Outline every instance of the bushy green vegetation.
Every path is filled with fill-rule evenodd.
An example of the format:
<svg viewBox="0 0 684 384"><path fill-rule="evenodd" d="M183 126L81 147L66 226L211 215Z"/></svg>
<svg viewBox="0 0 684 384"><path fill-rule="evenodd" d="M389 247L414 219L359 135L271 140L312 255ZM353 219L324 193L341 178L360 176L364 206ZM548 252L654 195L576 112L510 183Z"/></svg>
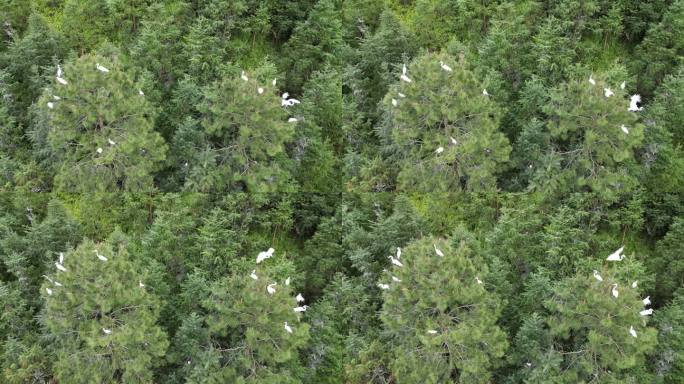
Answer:
<svg viewBox="0 0 684 384"><path fill-rule="evenodd" d="M264 383L268 384L557 383L684 383L684 0L524 0L520 1L444 0L4 0L0 8L0 383ZM623 246L624 260L608 261L607 256Z"/></svg>

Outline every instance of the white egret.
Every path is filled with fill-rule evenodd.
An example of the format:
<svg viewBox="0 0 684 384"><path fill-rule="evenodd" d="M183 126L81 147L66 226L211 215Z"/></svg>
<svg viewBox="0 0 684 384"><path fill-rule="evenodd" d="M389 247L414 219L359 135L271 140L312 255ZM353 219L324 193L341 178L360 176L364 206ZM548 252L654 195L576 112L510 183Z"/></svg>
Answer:
<svg viewBox="0 0 684 384"><path fill-rule="evenodd" d="M241 72L241 79L244 81L248 81L248 76L247 78L246 74L244 70L242 71Z"/></svg>
<svg viewBox="0 0 684 384"><path fill-rule="evenodd" d="M95 252L97 257L99 260L105 262L109 260L103 255L99 254L98 250L93 250L93 252Z"/></svg>
<svg viewBox="0 0 684 384"><path fill-rule="evenodd" d="M647 296L646 298L642 300L642 301L645 307L646 306L651 305L651 303L650 296Z"/></svg>
<svg viewBox="0 0 684 384"><path fill-rule="evenodd" d="M103 66L102 66L98 63L96 63L96 69L100 71L100 72L107 73L109 72L109 69Z"/></svg>
<svg viewBox="0 0 684 384"><path fill-rule="evenodd" d="M60 77L62 76L62 72L61 65L58 64L57 66L57 70L56 77Z"/></svg>
<svg viewBox="0 0 684 384"><path fill-rule="evenodd" d="M139 288L143 288L145 287L145 283L144 285L140 279L139 282Z"/></svg>
<svg viewBox="0 0 684 384"><path fill-rule="evenodd" d="M256 274L256 270L253 270L249 276L254 280L258 280L258 276Z"/></svg>
<svg viewBox="0 0 684 384"><path fill-rule="evenodd" d="M406 95L400 92L398 92L398 96L401 98L405 98L406 96Z"/></svg>
<svg viewBox="0 0 684 384"><path fill-rule="evenodd" d="M116 145L116 142L115 142L109 138L106 140L108 140L108 144L112 146Z"/></svg>
<svg viewBox="0 0 684 384"><path fill-rule="evenodd" d="M288 120L289 123L293 123L298 121L298 119L293 117L290 117Z"/></svg>
<svg viewBox="0 0 684 384"><path fill-rule="evenodd" d="M599 282L603 281L603 279L600 274L599 274L597 270L595 270L593 271L593 275Z"/></svg>
<svg viewBox="0 0 684 384"><path fill-rule="evenodd" d="M457 145L458 143L456 139L452 137L450 137L450 140L453 145Z"/></svg>
<svg viewBox="0 0 684 384"><path fill-rule="evenodd" d="M607 99L608 98L614 95L614 92L609 88L604 88L604 95Z"/></svg>
<svg viewBox="0 0 684 384"><path fill-rule="evenodd" d="M408 83L411 83L412 81L407 75L403 74L400 77L401 80Z"/></svg>
<svg viewBox="0 0 684 384"><path fill-rule="evenodd" d="M274 250L273 248L269 248L267 251L263 251L259 253L257 257L256 262L258 264L267 259L272 257L274 252Z"/></svg>
<svg viewBox="0 0 684 384"><path fill-rule="evenodd" d="M101 147L98 147L96 151L98 154L102 154L103 150Z"/></svg>
<svg viewBox="0 0 684 384"><path fill-rule="evenodd" d="M63 265L57 262L55 262L55 265L57 269L63 272L66 272L67 270Z"/></svg>
<svg viewBox="0 0 684 384"><path fill-rule="evenodd" d="M588 80L591 85L595 85L596 83L592 76L594 75L590 75L590 76L589 80Z"/></svg>
<svg viewBox="0 0 684 384"><path fill-rule="evenodd" d="M397 259L400 259L401 257L402 251L400 247L397 247L396 256Z"/></svg>
<svg viewBox="0 0 684 384"><path fill-rule="evenodd" d="M629 134L629 131L627 127L623 124L620 127L620 128L625 134Z"/></svg>
<svg viewBox="0 0 684 384"><path fill-rule="evenodd" d="M391 261L392 264L399 267L403 267L403 264L397 259L390 255L388 257Z"/></svg>
<svg viewBox="0 0 684 384"><path fill-rule="evenodd" d="M284 328L288 333L292 334L293 332L292 328L289 326L287 321L285 321L284 324Z"/></svg>
<svg viewBox="0 0 684 384"><path fill-rule="evenodd" d="M62 264L63 264L64 259L64 255L63 252L59 252L59 263Z"/></svg>
<svg viewBox="0 0 684 384"><path fill-rule="evenodd" d="M54 107L54 106L53 102L47 102L47 106L49 109L53 109Z"/></svg>
<svg viewBox="0 0 684 384"><path fill-rule="evenodd" d="M103 327L102 329L104 333L108 335L112 333L112 330L111 329L107 329Z"/></svg>
<svg viewBox="0 0 684 384"><path fill-rule="evenodd" d="M640 315L642 316L646 316L651 315L653 314L653 310L654 309L651 308L647 309L640 311Z"/></svg>
<svg viewBox="0 0 684 384"><path fill-rule="evenodd" d="M294 312L305 312L309 307L306 305L302 306L300 306L293 308Z"/></svg>
<svg viewBox="0 0 684 384"><path fill-rule="evenodd" d="M287 277L285 281L285 285L288 286L289 286L291 281L290 277Z"/></svg>
<svg viewBox="0 0 684 384"><path fill-rule="evenodd" d="M264 90L264 88L262 87L258 87L257 90L258 94L263 94Z"/></svg>
<svg viewBox="0 0 684 384"><path fill-rule="evenodd" d="M612 296L615 296L613 297L618 298L619 294L617 287L619 285L616 283L612 285L614 286L613 287L611 291Z"/></svg>
<svg viewBox="0 0 684 384"><path fill-rule="evenodd" d="M140 89L139 88L138 92L140 96L144 96L145 95L143 91Z"/></svg>
<svg viewBox="0 0 684 384"><path fill-rule="evenodd" d="M67 85L69 83L66 80L60 77L56 77L57 82L58 82L63 85Z"/></svg>
<svg viewBox="0 0 684 384"><path fill-rule="evenodd" d="M407 68L405 64L403 64L402 70L402 74L405 75L406 75L407 71Z"/></svg>
<svg viewBox="0 0 684 384"><path fill-rule="evenodd" d="M396 107L398 104L397 100L393 98L391 100L391 104Z"/></svg>
<svg viewBox="0 0 684 384"><path fill-rule="evenodd" d="M52 295L53 292L50 288L46 287L46 291L48 295Z"/></svg>
<svg viewBox="0 0 684 384"><path fill-rule="evenodd" d="M288 98L289 98L289 94L288 92L284 92L281 96L282 99L284 100Z"/></svg>
<svg viewBox="0 0 684 384"><path fill-rule="evenodd" d="M476 280L477 284L481 284L480 285L484 283L478 278L480 277L476 277Z"/></svg>
<svg viewBox="0 0 684 384"><path fill-rule="evenodd" d="M623 254L622 256L623 249L624 251L624 246L614 252L609 255L606 260L609 261L619 261L623 260L625 256Z"/></svg>
<svg viewBox="0 0 684 384"><path fill-rule="evenodd" d="M638 281L634 281L631 286L632 288L636 289L638 285Z"/></svg>
<svg viewBox="0 0 684 384"><path fill-rule="evenodd" d="M448 72L452 72L452 68L446 64L442 61L440 61L440 65L442 69L443 70Z"/></svg>
<svg viewBox="0 0 684 384"><path fill-rule="evenodd" d="M390 288L389 284L379 283L377 285L380 289L387 290Z"/></svg>
<svg viewBox="0 0 684 384"><path fill-rule="evenodd" d="M272 283L267 286L267 292L271 295L273 295L276 291L274 287L277 283Z"/></svg>
<svg viewBox="0 0 684 384"><path fill-rule="evenodd" d="M436 334L439 332L436 330L431 329L426 331L428 332L426 333L432 334Z"/></svg>
<svg viewBox="0 0 684 384"><path fill-rule="evenodd" d="M441 257L444 257L444 254L441 250L437 248L435 244L433 244L434 249L436 254Z"/></svg>
<svg viewBox="0 0 684 384"><path fill-rule="evenodd" d="M630 105L628 109L628 111L633 112L640 111L644 108L638 107L638 105L637 104L641 102L641 96L638 94L636 94L631 96L630 101Z"/></svg>
<svg viewBox="0 0 684 384"><path fill-rule="evenodd" d="M489 94L486 89L483 89L482 94L485 96L489 96Z"/></svg>
<svg viewBox="0 0 684 384"><path fill-rule="evenodd" d="M296 295L296 300L299 304L299 302L304 302L305 300L301 293L298 293L297 297Z"/></svg>
<svg viewBox="0 0 684 384"><path fill-rule="evenodd" d="M398 278L394 276L392 276L392 280L395 282L400 282L403 281Z"/></svg>
<svg viewBox="0 0 684 384"><path fill-rule="evenodd" d="M441 147L438 147L435 151L435 153L440 154L444 151L444 148L440 146Z"/></svg>
<svg viewBox="0 0 684 384"><path fill-rule="evenodd" d="M272 82L272 86L275 87L277 82L277 80L275 77Z"/></svg>
<svg viewBox="0 0 684 384"><path fill-rule="evenodd" d="M620 87L623 91L625 89L626 83L624 80L620 85Z"/></svg>
<svg viewBox="0 0 684 384"><path fill-rule="evenodd" d="M53 99L56 101L62 100L61 99L59 96L55 95L53 95Z"/></svg>
<svg viewBox="0 0 684 384"><path fill-rule="evenodd" d="M527 367L531 367L532 365L530 362L526 362L525 364Z"/></svg>
<svg viewBox="0 0 684 384"><path fill-rule="evenodd" d="M55 280L54 282L53 280L53 284L58 287L62 287L63 286L62 284Z"/></svg>
<svg viewBox="0 0 684 384"><path fill-rule="evenodd" d="M634 326L630 326L629 333L632 337L636 338L637 336L637 334L633 327Z"/></svg>

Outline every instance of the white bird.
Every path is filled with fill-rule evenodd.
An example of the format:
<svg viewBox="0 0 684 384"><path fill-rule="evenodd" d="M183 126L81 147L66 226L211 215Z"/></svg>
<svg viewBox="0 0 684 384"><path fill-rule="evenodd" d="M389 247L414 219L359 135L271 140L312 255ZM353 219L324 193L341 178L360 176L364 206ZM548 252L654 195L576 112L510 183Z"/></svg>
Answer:
<svg viewBox="0 0 684 384"><path fill-rule="evenodd" d="M403 264L397 259L390 255L388 257L391 261L392 264L399 267L403 267Z"/></svg>
<svg viewBox="0 0 684 384"><path fill-rule="evenodd" d="M634 281L631 286L632 288L636 289L638 284L638 281Z"/></svg>
<svg viewBox="0 0 684 384"><path fill-rule="evenodd" d="M400 259L401 257L402 251L400 247L397 247L396 256L397 259Z"/></svg>
<svg viewBox="0 0 684 384"><path fill-rule="evenodd" d="M380 289L387 290L390 288L389 284L379 283L377 285Z"/></svg>
<svg viewBox="0 0 684 384"><path fill-rule="evenodd" d="M112 146L116 145L116 142L115 142L109 138L107 139L110 146L111 144Z"/></svg>
<svg viewBox="0 0 684 384"><path fill-rule="evenodd" d="M624 81L620 84L620 88L623 90L624 90L626 86L626 82Z"/></svg>
<svg viewBox="0 0 684 384"><path fill-rule="evenodd" d="M289 94L288 92L284 92L281 96L282 99L284 100L288 98L289 98Z"/></svg>
<svg viewBox="0 0 684 384"><path fill-rule="evenodd" d="M597 270L594 270L593 273L593 275L596 279L597 280L601 282L602 280L603 282L603 279L600 274L599 274Z"/></svg>
<svg viewBox="0 0 684 384"><path fill-rule="evenodd" d="M65 79L60 77L56 77L57 82L63 85L67 85L68 83Z"/></svg>
<svg viewBox="0 0 684 384"><path fill-rule="evenodd" d="M439 147L434 151L438 154L442 153L444 150L444 148L440 146L441 147Z"/></svg>
<svg viewBox="0 0 684 384"><path fill-rule="evenodd" d="M527 367L531 367L532 365L530 362L526 362L525 364Z"/></svg>
<svg viewBox="0 0 684 384"><path fill-rule="evenodd" d="M274 250L273 248L269 248L267 251L263 251L259 253L257 257L256 262L258 264L267 259L272 257L274 252Z"/></svg>
<svg viewBox="0 0 684 384"><path fill-rule="evenodd" d="M62 264L63 264L64 256L63 252L59 252L59 263Z"/></svg>
<svg viewBox="0 0 684 384"><path fill-rule="evenodd" d="M619 261L623 260L625 256L621 254L624 249L624 246L623 246L608 256L606 260L609 261Z"/></svg>
<svg viewBox="0 0 684 384"><path fill-rule="evenodd" d="M302 306L300 306L293 308L294 312L305 312L309 307L306 305Z"/></svg>
<svg viewBox="0 0 684 384"><path fill-rule="evenodd" d="M277 283L272 283L267 286L267 292L271 295L273 295L276 291L274 287Z"/></svg>
<svg viewBox="0 0 684 384"><path fill-rule="evenodd" d="M95 252L98 259L104 262L105 262L109 260L104 256L100 254L99 254L98 250L93 250L93 252Z"/></svg>
<svg viewBox="0 0 684 384"><path fill-rule="evenodd" d="M450 140L452 144L457 145L458 143L456 139L452 137L450 137Z"/></svg>
<svg viewBox="0 0 684 384"><path fill-rule="evenodd" d="M619 294L617 287L619 285L616 283L614 284L613 285L613 289L612 287L611 294L616 298L618 298Z"/></svg>
<svg viewBox="0 0 684 384"><path fill-rule="evenodd" d="M54 282L53 280L53 284L58 287L62 287L63 286L62 284L55 280Z"/></svg>
<svg viewBox="0 0 684 384"><path fill-rule="evenodd" d="M109 72L109 69L103 66L102 66L98 63L96 63L96 69L100 71L100 72L107 73Z"/></svg>
<svg viewBox="0 0 684 384"><path fill-rule="evenodd" d="M406 95L400 92L398 92L398 96L401 98L405 98L406 96Z"/></svg>
<svg viewBox="0 0 684 384"><path fill-rule="evenodd" d="M140 288L144 288L145 286L145 284L141 283L143 282L139 280L139 286Z"/></svg>
<svg viewBox="0 0 684 384"><path fill-rule="evenodd" d="M607 99L608 98L614 95L614 93L611 89L607 88L604 88L604 95Z"/></svg>
<svg viewBox="0 0 684 384"><path fill-rule="evenodd" d="M595 85L596 83L592 76L593 75L590 75L589 82L591 85Z"/></svg>
<svg viewBox="0 0 684 384"><path fill-rule="evenodd" d="M401 80L408 83L411 83L412 81L407 75L403 74L400 77Z"/></svg>
<svg viewBox="0 0 684 384"><path fill-rule="evenodd" d="M406 75L407 71L407 68L405 64L403 64L402 70L402 74L405 75Z"/></svg>
<svg viewBox="0 0 684 384"><path fill-rule="evenodd" d="M67 270L63 265L57 262L56 261L55 265L57 269L63 272L66 272Z"/></svg>
<svg viewBox="0 0 684 384"><path fill-rule="evenodd" d="M629 134L629 131L627 127L626 127L623 123L620 127L622 131L626 134Z"/></svg>
<svg viewBox="0 0 684 384"><path fill-rule="evenodd" d="M283 98L281 102L281 106L286 107L288 107L296 104L300 104L300 101L296 99L292 98L293 99L287 99Z"/></svg>
<svg viewBox="0 0 684 384"><path fill-rule="evenodd" d="M253 270L249 276L254 280L258 280L258 276L256 274L256 270Z"/></svg>
<svg viewBox="0 0 684 384"><path fill-rule="evenodd" d="M263 87L259 87L257 88L258 94L263 94L264 90L264 88Z"/></svg>
<svg viewBox="0 0 684 384"><path fill-rule="evenodd" d="M391 104L396 107L398 104L397 100L393 98L391 100Z"/></svg>
<svg viewBox="0 0 684 384"><path fill-rule="evenodd" d="M53 99L57 101L61 100L61 98L59 96L53 95Z"/></svg>
<svg viewBox="0 0 684 384"><path fill-rule="evenodd" d="M644 108L637 107L639 106L636 104L641 102L641 98L639 94L636 94L631 96L630 101L630 105L628 109L628 111L633 112L640 111Z"/></svg>
<svg viewBox="0 0 684 384"><path fill-rule="evenodd" d="M99 155L100 154L103 152L103 149L100 147L98 147L96 151Z"/></svg>
<svg viewBox="0 0 684 384"><path fill-rule="evenodd" d="M426 333L432 334L436 334L439 332L436 330L431 329L426 331L428 332Z"/></svg>
<svg viewBox="0 0 684 384"><path fill-rule="evenodd" d="M291 281L290 277L288 277L287 279L286 277L285 284L287 286L289 286Z"/></svg>
<svg viewBox="0 0 684 384"><path fill-rule="evenodd" d="M485 96L489 96L489 94L486 89L483 89L482 95L483 94Z"/></svg>
<svg viewBox="0 0 684 384"><path fill-rule="evenodd" d="M58 64L57 66L57 70L56 77L58 77L58 78L62 76L62 72L61 65Z"/></svg>
<svg viewBox="0 0 684 384"><path fill-rule="evenodd" d="M139 92L138 92L140 96L144 96L144 92L140 89L139 88Z"/></svg>
<svg viewBox="0 0 684 384"><path fill-rule="evenodd" d="M284 328L288 333L292 334L293 332L292 328L289 326L287 321L285 322L284 323Z"/></svg>
<svg viewBox="0 0 684 384"><path fill-rule="evenodd" d="M275 88L277 81L277 80L275 77L272 82L272 86L274 86Z"/></svg>
<svg viewBox="0 0 684 384"><path fill-rule="evenodd" d="M653 310L654 309L651 308L647 309L640 311L640 315L642 316L646 316L651 315L653 314Z"/></svg>
<svg viewBox="0 0 684 384"><path fill-rule="evenodd" d="M433 244L434 249L437 255L441 257L444 257L444 253L439 249L437 248L435 244Z"/></svg>
<svg viewBox="0 0 684 384"><path fill-rule="evenodd" d="M244 81L248 81L248 77L246 75L244 69L241 73L241 79Z"/></svg>
<svg viewBox="0 0 684 384"><path fill-rule="evenodd" d="M403 281L398 278L394 276L392 276L392 280L395 282L400 282Z"/></svg>
<svg viewBox="0 0 684 384"><path fill-rule="evenodd" d="M642 301L645 307L646 306L647 306L651 304L650 297L651 296L647 296L646 298L642 300Z"/></svg>
<svg viewBox="0 0 684 384"><path fill-rule="evenodd" d="M291 117L288 120L289 123L297 122L298 120L297 118Z"/></svg>
<svg viewBox="0 0 684 384"><path fill-rule="evenodd" d="M440 65L443 70L448 72L452 72L452 68L445 64L444 63L443 61L440 61Z"/></svg>
<svg viewBox="0 0 684 384"><path fill-rule="evenodd" d="M480 277L476 277L476 280L477 284L483 284L483 282L478 278Z"/></svg>
<svg viewBox="0 0 684 384"><path fill-rule="evenodd" d="M103 332L108 335L112 333L112 330L110 329L102 328Z"/></svg>
<svg viewBox="0 0 684 384"><path fill-rule="evenodd" d="M46 287L46 291L48 295L52 295L53 292L50 288Z"/></svg>
<svg viewBox="0 0 684 384"><path fill-rule="evenodd" d="M304 302L305 300L301 293L299 293L296 297L296 301L299 303L300 302Z"/></svg>
<svg viewBox="0 0 684 384"><path fill-rule="evenodd" d="M47 106L49 109L53 109L54 108L54 104L51 102L47 102Z"/></svg>
<svg viewBox="0 0 684 384"><path fill-rule="evenodd" d="M632 337L636 338L637 336L637 334L633 327L634 326L630 326L629 333Z"/></svg>

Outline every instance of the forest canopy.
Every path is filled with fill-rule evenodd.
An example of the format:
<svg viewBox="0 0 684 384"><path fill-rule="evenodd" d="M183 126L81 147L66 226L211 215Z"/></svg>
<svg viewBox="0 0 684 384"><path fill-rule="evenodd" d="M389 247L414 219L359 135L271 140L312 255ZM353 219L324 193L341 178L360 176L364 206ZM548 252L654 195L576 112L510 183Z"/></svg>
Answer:
<svg viewBox="0 0 684 384"><path fill-rule="evenodd" d="M675 384L684 382L684 0L629 1L625 0L2 0L0 10L0 383L123 383L216 384L631 383Z"/></svg>

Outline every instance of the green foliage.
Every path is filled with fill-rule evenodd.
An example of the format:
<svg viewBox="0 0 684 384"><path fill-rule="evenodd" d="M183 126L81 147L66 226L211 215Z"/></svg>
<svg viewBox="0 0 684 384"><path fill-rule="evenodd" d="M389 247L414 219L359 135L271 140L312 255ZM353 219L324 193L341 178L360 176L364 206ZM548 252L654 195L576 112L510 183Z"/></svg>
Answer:
<svg viewBox="0 0 684 384"><path fill-rule="evenodd" d="M450 244L446 241L433 238L425 238L412 243L403 250L401 260L403 267L393 267L380 281L391 286L383 295L384 302L381 317L390 356L390 368L398 383L487 383L491 375L491 368L504 353L507 346L505 335L496 325L501 308L500 298L486 290L486 270L477 267L477 257L465 242ZM437 256L435 246L444 253L444 257ZM402 282L392 282L391 276L398 278Z"/></svg>

